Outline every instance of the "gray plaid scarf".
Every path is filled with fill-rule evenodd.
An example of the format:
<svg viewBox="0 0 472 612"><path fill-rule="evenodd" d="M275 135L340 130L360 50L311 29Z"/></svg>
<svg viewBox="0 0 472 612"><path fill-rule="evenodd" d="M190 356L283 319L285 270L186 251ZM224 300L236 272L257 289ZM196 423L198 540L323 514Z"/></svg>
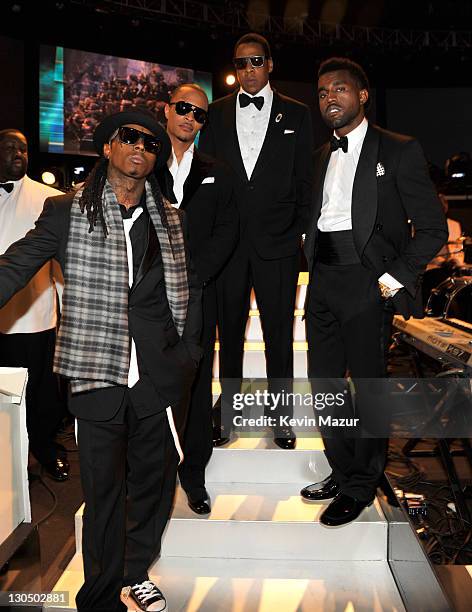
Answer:
<svg viewBox="0 0 472 612"><path fill-rule="evenodd" d="M118 385L127 385L130 359L130 340L128 324L128 299L129 291L126 246L122 216L115 194L107 180L103 192L103 212L108 232L107 238L102 231L89 232L89 222L85 213L81 211L79 202L82 191L77 192L72 203L64 274L65 282L61 321L54 358L54 371L71 380L71 389L73 393ZM183 235L178 212L164 199L171 240L163 224L152 194L150 184L146 182L146 206L156 231L161 250L167 298L178 333L182 335L186 318L189 293L187 278L186 259Z"/></svg>

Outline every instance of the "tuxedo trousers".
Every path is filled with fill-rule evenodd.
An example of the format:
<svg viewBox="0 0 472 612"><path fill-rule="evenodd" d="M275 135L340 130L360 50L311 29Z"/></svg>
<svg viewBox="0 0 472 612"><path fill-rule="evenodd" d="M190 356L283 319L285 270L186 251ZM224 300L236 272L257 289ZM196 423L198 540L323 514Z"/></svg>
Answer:
<svg viewBox="0 0 472 612"><path fill-rule="evenodd" d="M203 355L192 387L190 405L185 429L183 446L184 460L180 466L178 472L181 485L187 493L195 499L204 495L205 481L205 468L211 456L213 447L212 398L212 379L217 316L217 305L216 286L214 282L204 288L202 294L202 305L203 323L200 344L203 350Z"/></svg>
<svg viewBox="0 0 472 612"><path fill-rule="evenodd" d="M386 377L386 354L389 344L393 311L389 303L381 297L377 274L360 264L344 265L330 265L315 263L311 278L306 307L306 327L308 346L308 374L310 379L343 378L348 371L353 380ZM374 438L349 438L332 435L323 437L326 456L332 469L334 479L339 484L341 492L362 501L372 501L377 485L382 476L386 460L387 440Z"/></svg>
<svg viewBox="0 0 472 612"><path fill-rule="evenodd" d="M166 413L162 412L139 419L127 391L119 418L115 417L108 422L92 421L78 418L78 443L81 477L85 506L83 518L82 549L84 568L84 583L76 597L77 609L81 611L90 610L126 610L119 598L122 586L143 582L148 579L148 569L160 552L161 537L169 516L175 489L178 458Z"/></svg>
<svg viewBox="0 0 472 612"><path fill-rule="evenodd" d="M56 333L55 328L35 333L0 334L0 367L23 367L28 369L28 381L26 389L26 421L29 440L29 446L32 453L40 463L45 463L54 459L58 453L54 440L62 419L67 413L65 403L61 398L58 379L53 372L53 361Z"/></svg>
<svg viewBox="0 0 472 612"><path fill-rule="evenodd" d="M223 383L223 396L226 390L230 393L238 392L243 372L243 362L245 333L250 305L250 293L253 286L259 311L265 348L266 368L270 391L277 392L284 390L290 392L293 375L293 331L295 302L299 268L300 254L278 259L264 259L259 256L253 246L243 242L239 244L232 257L217 281L218 307L218 319L220 379ZM283 408L283 415L292 416L294 411L290 405Z"/></svg>

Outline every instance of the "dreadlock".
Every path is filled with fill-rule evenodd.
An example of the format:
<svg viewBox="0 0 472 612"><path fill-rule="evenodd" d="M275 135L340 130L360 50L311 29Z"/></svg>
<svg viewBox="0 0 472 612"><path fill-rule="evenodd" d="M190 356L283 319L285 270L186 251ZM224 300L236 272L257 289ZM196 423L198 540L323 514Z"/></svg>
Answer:
<svg viewBox="0 0 472 612"><path fill-rule="evenodd" d="M108 159L104 158L100 158L97 162L85 181L84 187L79 201L79 205L82 212L86 210L89 223L89 234L93 231L99 219L101 224L103 233L105 237L109 234L104 217L103 209L102 196L105 183L107 178L108 164ZM165 209L162 193L154 173L151 173L147 178L151 187L151 191L159 213L163 226L169 234L170 229Z"/></svg>

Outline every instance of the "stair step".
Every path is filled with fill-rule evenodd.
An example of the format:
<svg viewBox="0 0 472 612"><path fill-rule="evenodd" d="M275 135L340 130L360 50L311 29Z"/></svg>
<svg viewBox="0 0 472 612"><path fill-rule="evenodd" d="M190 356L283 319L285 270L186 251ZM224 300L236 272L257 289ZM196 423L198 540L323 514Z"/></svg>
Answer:
<svg viewBox="0 0 472 612"><path fill-rule="evenodd" d="M151 569L150 576L161 588L167 599L169 612L337 612L341 611L384 612L406 612L386 561L363 561L357 562L272 560L232 559L161 558ZM65 591L69 593L69 606L48 605L43 609L57 612L75 612L75 596L83 581L82 558L76 554L52 591Z"/></svg>
<svg viewBox="0 0 472 612"><path fill-rule="evenodd" d="M174 509L162 542L162 556L210 557L268 559L357 560L386 560L387 542L387 524L377 502L365 510L355 522L338 529L328 529L319 524L319 515L328 502L316 503L303 502L299 494L300 487L297 483L279 484L245 483L208 483L207 487L212 501L212 513L208 516L198 516L189 509L186 496L181 488L177 487ZM76 543L77 551L81 550L82 506L76 514Z"/></svg>

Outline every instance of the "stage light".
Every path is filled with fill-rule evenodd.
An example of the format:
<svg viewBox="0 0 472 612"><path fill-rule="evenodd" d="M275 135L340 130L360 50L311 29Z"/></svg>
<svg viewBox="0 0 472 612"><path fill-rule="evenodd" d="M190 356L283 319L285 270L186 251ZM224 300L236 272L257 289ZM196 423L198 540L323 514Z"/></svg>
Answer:
<svg viewBox="0 0 472 612"><path fill-rule="evenodd" d="M50 171L44 171L41 176L42 181L46 184L49 185L54 185L56 182L56 177L54 173Z"/></svg>
<svg viewBox="0 0 472 612"><path fill-rule="evenodd" d="M235 74L228 74L227 76L226 74L225 81L226 85L231 86L235 85L236 79L234 75Z"/></svg>

